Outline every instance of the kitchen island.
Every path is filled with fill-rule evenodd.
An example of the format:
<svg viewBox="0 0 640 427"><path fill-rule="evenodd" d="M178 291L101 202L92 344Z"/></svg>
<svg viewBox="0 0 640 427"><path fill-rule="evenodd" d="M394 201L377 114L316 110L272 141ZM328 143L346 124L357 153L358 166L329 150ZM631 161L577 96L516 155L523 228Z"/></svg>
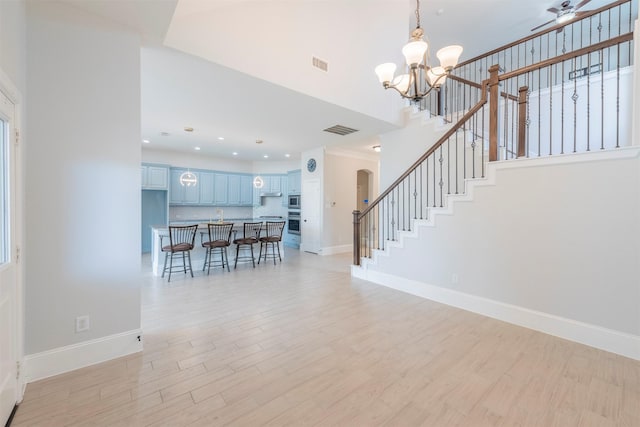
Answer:
<svg viewBox="0 0 640 427"><path fill-rule="evenodd" d="M161 276L164 265L165 253L161 250L163 246L169 245L169 237L168 226L164 225L151 225L152 240L151 257L153 275L157 276ZM189 225L198 224L198 228L194 244L194 248L191 252L191 260L194 274L202 270L202 266L204 262L206 250L202 246L201 241L208 241L208 221L193 220L195 221L178 221L169 223L172 225ZM232 218L223 220L226 223L233 223L234 225L231 237L231 244L228 248L229 260L230 265L234 265L235 259L236 248L232 241L237 237L241 237L243 232L243 224L246 222L255 222L276 221L286 220L283 218ZM260 244L254 244L254 255L257 263L258 259ZM285 257L284 245L281 241L280 248L281 258ZM241 259L238 264L248 262ZM286 226L282 237L286 231Z"/></svg>

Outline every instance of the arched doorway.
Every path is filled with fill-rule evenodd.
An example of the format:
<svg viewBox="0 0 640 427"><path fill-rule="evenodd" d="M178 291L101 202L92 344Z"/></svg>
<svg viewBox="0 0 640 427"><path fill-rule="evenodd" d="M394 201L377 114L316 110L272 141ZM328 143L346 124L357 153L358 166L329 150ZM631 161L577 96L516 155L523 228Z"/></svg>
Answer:
<svg viewBox="0 0 640 427"><path fill-rule="evenodd" d="M373 174L370 170L362 169L357 171L357 188L356 193L357 197L356 204L356 209L362 211L367 207L369 202L371 202L373 187Z"/></svg>

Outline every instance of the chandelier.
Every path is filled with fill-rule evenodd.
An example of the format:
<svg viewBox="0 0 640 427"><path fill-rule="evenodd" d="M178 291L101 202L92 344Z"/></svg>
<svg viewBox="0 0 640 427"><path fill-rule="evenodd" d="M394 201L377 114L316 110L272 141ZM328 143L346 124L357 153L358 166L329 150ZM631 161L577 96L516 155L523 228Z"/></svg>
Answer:
<svg viewBox="0 0 640 427"><path fill-rule="evenodd" d="M407 66L407 73L394 77L397 65L393 63L386 63L376 66L375 71L385 90L391 88L399 92L402 97L417 102L429 94L432 90L440 88L457 63L463 50L462 46L456 45L447 46L437 51L436 55L440 62L440 66L432 67L428 65L428 44L423 39L424 32L420 26L420 1L416 0L416 9L415 13L417 22L416 28L412 31L410 41L402 48L402 52L405 57Z"/></svg>

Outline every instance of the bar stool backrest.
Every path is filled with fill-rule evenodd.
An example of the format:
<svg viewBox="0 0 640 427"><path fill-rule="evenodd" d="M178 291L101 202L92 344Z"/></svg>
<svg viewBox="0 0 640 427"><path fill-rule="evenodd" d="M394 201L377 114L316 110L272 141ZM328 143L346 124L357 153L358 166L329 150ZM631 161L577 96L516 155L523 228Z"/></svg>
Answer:
<svg viewBox="0 0 640 427"><path fill-rule="evenodd" d="M209 223L208 226L209 241L214 242L218 241L219 242L225 241L228 243L230 243L232 231L234 224L232 223L222 223L224 224Z"/></svg>
<svg viewBox="0 0 640 427"><path fill-rule="evenodd" d="M244 224L243 231L244 235L242 236L246 239L255 239L257 243L260 236L262 226L262 222L245 222Z"/></svg>
<svg viewBox="0 0 640 427"><path fill-rule="evenodd" d="M197 231L198 225L194 224L195 225L181 226L169 226L169 235L171 250L171 252L178 251L190 250L194 248L195 236Z"/></svg>
<svg viewBox="0 0 640 427"><path fill-rule="evenodd" d="M283 231L286 223L286 221L266 221L266 237L278 238L278 240L281 240Z"/></svg>

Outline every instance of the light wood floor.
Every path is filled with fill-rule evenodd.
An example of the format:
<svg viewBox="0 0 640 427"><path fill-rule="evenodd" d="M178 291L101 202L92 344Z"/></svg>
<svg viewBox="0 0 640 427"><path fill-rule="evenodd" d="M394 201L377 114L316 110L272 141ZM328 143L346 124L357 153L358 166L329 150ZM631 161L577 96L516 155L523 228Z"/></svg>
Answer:
<svg viewBox="0 0 640 427"><path fill-rule="evenodd" d="M282 265L262 264L253 269L245 265L230 273L217 270L209 276L198 275L193 279L176 273L170 284L146 274L143 285L144 352L30 384L12 426L143 426L147 425L192 426L285 426L335 425L352 426L640 426L640 362L636 361L415 297L349 277L349 255L325 257L290 252Z"/></svg>

